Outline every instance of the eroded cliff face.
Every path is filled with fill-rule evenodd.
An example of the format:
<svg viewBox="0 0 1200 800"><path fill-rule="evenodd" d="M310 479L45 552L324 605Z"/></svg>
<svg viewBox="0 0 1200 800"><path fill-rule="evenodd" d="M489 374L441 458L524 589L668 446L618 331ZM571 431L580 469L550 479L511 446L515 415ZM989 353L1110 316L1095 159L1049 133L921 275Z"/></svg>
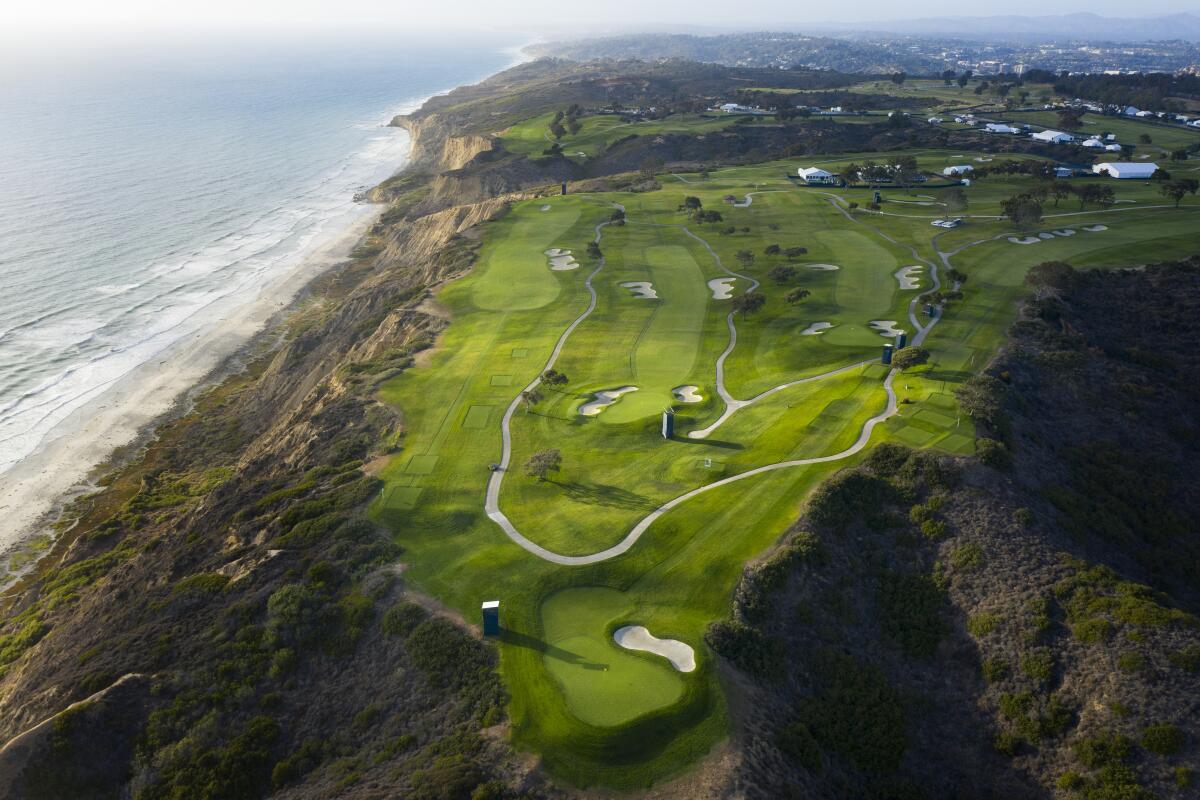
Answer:
<svg viewBox="0 0 1200 800"><path fill-rule="evenodd" d="M462 168L479 154L494 148L495 140L492 136L472 135L457 135L439 114L431 114L418 119L406 115L396 116L390 125L407 130L411 137L410 161L414 169L441 172Z"/></svg>

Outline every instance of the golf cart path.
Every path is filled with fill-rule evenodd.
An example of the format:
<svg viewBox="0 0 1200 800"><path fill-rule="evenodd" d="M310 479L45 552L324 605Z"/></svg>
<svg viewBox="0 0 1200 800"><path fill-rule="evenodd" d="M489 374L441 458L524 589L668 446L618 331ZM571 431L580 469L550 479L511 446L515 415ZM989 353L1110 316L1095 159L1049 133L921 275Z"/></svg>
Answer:
<svg viewBox="0 0 1200 800"><path fill-rule="evenodd" d="M499 497L504 475L510 465L512 452L510 422L520 402L521 393L507 407L501 423L502 459L489 477L485 502L485 512L512 541L530 553L549 562L566 566L583 566L602 562L628 552L655 521L679 505L703 493L752 477L783 469L840 461L859 453L869 442L875 427L897 413L898 403L893 386L896 370L891 369L883 382L888 401L881 412L865 421L857 440L844 450L830 455L776 462L745 471L690 490L662 504L642 518L616 545L589 555L569 556L553 552L522 535L499 507ZM590 296L589 305L561 334L542 372L553 367L571 333L592 313L597 304L597 294L591 282L606 264L602 256L599 265L586 277L585 286ZM736 401L724 387L724 360L736 344L736 330L732 311L726 319L730 333L730 343L717 361L718 389L725 401L743 407L748 401ZM918 329L913 341L914 346L921 344L940 317L934 317L924 327L915 319L914 311L918 298L914 296L909 306L910 319ZM755 280L727 269L707 242L684 226L684 233L702 244L713 256L724 272L751 281L750 292L760 284ZM940 286L936 265L919 256L915 248L909 247L914 257L930 267L935 292ZM864 225L893 243L899 244L873 226L866 225L831 200L851 222ZM540 372L522 392L531 391L541 383ZM600 242L605 221L595 227L595 242ZM785 384L759 396L755 399L793 384ZM862 365L856 364L833 372L845 371ZM944 263L947 258L938 251ZM825 376L816 376L793 383Z"/></svg>

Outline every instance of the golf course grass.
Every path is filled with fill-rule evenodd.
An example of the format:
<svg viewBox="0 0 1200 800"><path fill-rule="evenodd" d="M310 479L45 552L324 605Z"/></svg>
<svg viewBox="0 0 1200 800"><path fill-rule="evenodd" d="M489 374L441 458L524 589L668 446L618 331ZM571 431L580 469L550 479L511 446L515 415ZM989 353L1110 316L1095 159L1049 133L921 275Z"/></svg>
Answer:
<svg viewBox="0 0 1200 800"><path fill-rule="evenodd" d="M1053 258L1095 268L1182 255L1193 241L1200 203L1167 209L1148 184L1118 183L1118 198L1135 201L1103 211L1047 207L1043 231L1072 227L1078 233L1025 246L1010 244L1011 226L998 217L1000 200L1029 185L1025 177L991 177L970 186L966 224L951 231L931 226L941 208L885 201L881 214L847 209L862 191L808 189L787 180L804 161L737 167L665 182L660 191L564 196L515 203L508 215L480 226L483 242L476 268L435 295L453 319L425 363L384 384L381 395L404 415L403 445L381 474L386 484L372 511L405 549L405 581L476 620L481 600L501 600L500 655L515 743L538 753L553 775L577 785L635 788L658 783L701 757L727 733L725 698L703 636L707 624L727 615L731 592L743 565L769 549L796 519L808 492L884 440L960 454L974 452L974 430L958 410L953 390L987 363L1011 322L1028 267ZM888 408L887 368L877 362L885 339L869 322L892 319L911 336L934 321L909 303L949 265L967 274L962 299L946 305L924 341L931 362L891 378L898 413L875 427L867 449L836 461L791 466L741 479L691 497L657 518L625 553L586 565L555 564L518 545L483 511L490 465L500 462L504 412L545 367L562 333L589 308L592 288L596 304L564 340L554 368L569 377L565 386L539 386L540 402L515 408L508 426L513 454L497 500L504 514L527 541L562 556L587 556L615 546L650 512L685 493L768 464L836 455L856 444L866 422ZM767 301L759 312L733 315L738 341L725 360L725 388L742 402L800 378L815 377L745 404L701 440L686 435L719 419L726 407L717 390L716 363L731 341L727 321L734 299L714 299L708 281L729 276L727 269L758 281ZM621 625L643 625L655 636L680 640L695 649L697 670L678 673L663 656L619 648L612 634ZM542 480L525 475L522 466L533 453L552 448L561 452L561 468ZM723 223L698 224L678 209L688 194L724 215ZM578 412L597 392L637 386L592 417ZM580 268L553 272L543 252L554 247L572 250ZM962 157L951 151L913 151L929 172ZM917 264L920 289L901 289L895 272ZM660 434L661 412L676 410L676 436L665 441ZM763 253L772 244L809 250L792 260ZM671 390L696 385L702 401L682 404ZM637 298L626 282L650 282L658 299ZM768 277L773 267L791 264L796 274L780 284ZM750 206L733 208L721 199L757 191ZM616 203L626 208L626 225L606 224ZM598 231L604 260L583 255ZM547 119L507 133L531 139ZM825 166L864 160L862 154L823 159ZM811 294L793 305L783 298L798 286ZM800 335L815 321L832 325L819 335ZM898 200L912 200L916 191L886 190ZM810 263L836 265L838 270L809 270ZM733 298L751 285L736 278ZM1085 233L1081 227L1098 223L1109 230Z"/></svg>

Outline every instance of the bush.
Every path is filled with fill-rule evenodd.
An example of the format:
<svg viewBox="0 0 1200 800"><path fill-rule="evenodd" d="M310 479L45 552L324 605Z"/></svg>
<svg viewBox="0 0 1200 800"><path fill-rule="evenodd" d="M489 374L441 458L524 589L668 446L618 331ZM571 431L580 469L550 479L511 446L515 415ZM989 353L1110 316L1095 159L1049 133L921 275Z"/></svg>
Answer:
<svg viewBox="0 0 1200 800"><path fill-rule="evenodd" d="M995 683L1006 678L1009 672L1008 666L1004 660L998 657L994 657L983 660L981 668L984 679L989 683Z"/></svg>
<svg viewBox="0 0 1200 800"><path fill-rule="evenodd" d="M979 460L984 464L996 469L1007 469L1011 467L1012 461L1011 454L1003 443L991 438L978 438L976 442L976 449Z"/></svg>
<svg viewBox="0 0 1200 800"><path fill-rule="evenodd" d="M424 609L414 603L400 602L392 606L384 615L380 626L383 633L388 635L406 637L422 622L427 618L428 614Z"/></svg>
<svg viewBox="0 0 1200 800"><path fill-rule="evenodd" d="M811 773L820 774L822 766L820 746L807 726L802 722L797 721L786 726L779 731L776 737L776 744L780 751L794 763L798 764Z"/></svg>
<svg viewBox="0 0 1200 800"><path fill-rule="evenodd" d="M1143 732L1141 739L1141 746L1150 752L1165 756L1175 755L1183 748L1185 738L1183 733L1176 725L1169 723L1160 723L1146 728Z"/></svg>
<svg viewBox="0 0 1200 800"><path fill-rule="evenodd" d="M1049 681L1053 675L1054 665L1053 653L1047 648L1037 648L1021 656L1020 661L1020 669L1027 676L1032 679L1043 683Z"/></svg>
<svg viewBox="0 0 1200 800"><path fill-rule="evenodd" d="M765 680L775 680L783 675L786 655L781 642L773 637L768 636L758 629L733 620L713 622L706 631L705 641L711 649L749 674Z"/></svg>
<svg viewBox="0 0 1200 800"><path fill-rule="evenodd" d="M995 615L984 612L972 615L968 620L967 625L967 630L973 637L978 638L984 636L993 631L999 622L999 618Z"/></svg>
<svg viewBox="0 0 1200 800"><path fill-rule="evenodd" d="M944 593L931 576L888 572L880 577L877 594L883 631L911 657L931 658L949 628L941 616L945 598Z"/></svg>

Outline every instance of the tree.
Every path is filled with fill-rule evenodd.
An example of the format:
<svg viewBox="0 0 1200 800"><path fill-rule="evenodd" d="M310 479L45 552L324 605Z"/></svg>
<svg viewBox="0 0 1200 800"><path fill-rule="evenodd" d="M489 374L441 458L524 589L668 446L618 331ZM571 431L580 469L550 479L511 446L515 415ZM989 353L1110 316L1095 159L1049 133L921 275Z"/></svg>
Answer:
<svg viewBox="0 0 1200 800"><path fill-rule="evenodd" d="M1074 188L1074 190L1079 200L1079 206L1081 210L1088 205L1096 205L1107 208L1115 203L1115 195L1111 186L1094 183L1089 183Z"/></svg>
<svg viewBox="0 0 1200 800"><path fill-rule="evenodd" d="M797 260L808 252L806 247L796 246L786 248L783 252L786 258L793 261Z"/></svg>
<svg viewBox="0 0 1200 800"><path fill-rule="evenodd" d="M740 312L743 316L759 311L765 305L766 297L762 293L756 292L750 292L734 297L733 306L735 311Z"/></svg>
<svg viewBox="0 0 1200 800"><path fill-rule="evenodd" d="M660 157L651 155L643 159L639 168L642 177L647 180L653 179L655 175L665 164L664 160Z"/></svg>
<svg viewBox="0 0 1200 800"><path fill-rule="evenodd" d="M928 351L922 348L916 347L906 347L896 352L893 356L892 363L893 367L902 370L906 370L927 363L929 359L930 355Z"/></svg>
<svg viewBox="0 0 1200 800"><path fill-rule="evenodd" d="M888 125L893 129L901 129L908 128L912 126L911 118L904 112L898 110L890 113L888 117Z"/></svg>
<svg viewBox="0 0 1200 800"><path fill-rule="evenodd" d="M548 369L541 376L542 382L546 385L552 387L558 387L566 385L569 381L568 376L564 373L558 371L554 369Z"/></svg>
<svg viewBox="0 0 1200 800"><path fill-rule="evenodd" d="M560 139L568 132L561 122L556 120L550 124L550 131L556 140Z"/></svg>
<svg viewBox="0 0 1200 800"><path fill-rule="evenodd" d="M910 188L912 183L920 176L917 159L912 156L903 156L897 159L896 164L895 176L900 185L906 188Z"/></svg>
<svg viewBox="0 0 1200 800"><path fill-rule="evenodd" d="M531 389L522 392L520 396L527 413L544 398L542 394L535 389Z"/></svg>
<svg viewBox="0 0 1200 800"><path fill-rule="evenodd" d="M587 256L593 259L600 259L603 255L600 247L598 243L594 241L588 243L586 248Z"/></svg>
<svg viewBox="0 0 1200 800"><path fill-rule="evenodd" d="M1058 126L1066 130L1077 130L1082 127L1082 118L1083 114L1080 110L1071 108L1063 108L1058 111L1057 116L1057 122Z"/></svg>
<svg viewBox="0 0 1200 800"><path fill-rule="evenodd" d="M540 481L545 481L550 472L556 472L560 470L562 461L560 451L556 449L544 449L533 454L525 463L524 468L527 475L536 478Z"/></svg>
<svg viewBox="0 0 1200 800"><path fill-rule="evenodd" d="M776 244L772 244L767 246L764 250L764 254L767 256L778 256L782 251L780 245Z"/></svg>
<svg viewBox="0 0 1200 800"><path fill-rule="evenodd" d="M955 70L949 69L943 70L942 77L945 85L950 86L955 78L956 74Z"/></svg>
<svg viewBox="0 0 1200 800"><path fill-rule="evenodd" d="M744 268L749 268L755 263L755 254L749 250L743 249L742 250L738 250L735 256L740 265Z"/></svg>
<svg viewBox="0 0 1200 800"><path fill-rule="evenodd" d="M955 212L963 212L968 206L968 199L966 194L962 188L958 187L952 187L941 194L942 200L948 211Z"/></svg>
<svg viewBox="0 0 1200 800"><path fill-rule="evenodd" d="M1142 144L1152 144L1152 139L1150 135L1146 133L1139 134L1139 142Z"/></svg>
<svg viewBox="0 0 1200 800"><path fill-rule="evenodd" d="M615 209L610 215L610 221L620 224L625 221L626 213L623 209Z"/></svg>
<svg viewBox="0 0 1200 800"><path fill-rule="evenodd" d="M795 267L788 265L779 265L772 268L768 273L769 278L778 285L783 285L789 282L795 278L797 271Z"/></svg>
<svg viewBox="0 0 1200 800"><path fill-rule="evenodd" d="M696 214L695 219L703 223L715 223L723 221L723 217L720 212L713 210L705 210Z"/></svg>
<svg viewBox="0 0 1200 800"><path fill-rule="evenodd" d="M1049 184L1049 194L1054 200L1054 204L1057 209L1060 201L1069 197L1072 192L1072 188L1070 184L1064 181L1056 180Z"/></svg>
<svg viewBox="0 0 1200 800"><path fill-rule="evenodd" d="M957 78L957 83L960 88L965 88L969 81L972 72L968 70L962 74Z"/></svg>
<svg viewBox="0 0 1200 800"><path fill-rule="evenodd" d="M1188 151L1185 149L1177 149L1171 152L1170 159L1172 161L1186 161L1188 158Z"/></svg>
<svg viewBox="0 0 1200 800"><path fill-rule="evenodd" d="M1200 189L1200 182L1196 179L1186 178L1163 183L1160 187L1160 192L1165 198L1173 199L1176 209L1185 195L1189 193L1195 195L1198 189Z"/></svg>
<svg viewBox="0 0 1200 800"><path fill-rule="evenodd" d="M1025 283L1041 293L1044 290L1060 291L1068 288L1074 279L1076 274L1074 269L1069 264L1059 261L1048 261L1039 264L1031 268L1025 277Z"/></svg>
<svg viewBox="0 0 1200 800"><path fill-rule="evenodd" d="M964 273L954 268L947 269L946 275L947 279L954 283L961 285L963 285L967 282L968 276Z"/></svg>
<svg viewBox="0 0 1200 800"><path fill-rule="evenodd" d="M862 169L858 164L852 162L843 168L838 174L843 181L848 184L852 183L857 180L859 174Z"/></svg>
<svg viewBox="0 0 1200 800"><path fill-rule="evenodd" d="M1018 228L1025 229L1036 225L1042 220L1042 206L1033 198L1027 194L1017 194L1001 202L1002 213L1012 221Z"/></svg>
<svg viewBox="0 0 1200 800"><path fill-rule="evenodd" d="M893 73L889 76L891 81L898 86L902 85L906 81L907 75L902 71Z"/></svg>
<svg viewBox="0 0 1200 800"><path fill-rule="evenodd" d="M702 202L699 197L691 196L686 196L679 209L687 212L689 218L694 216L698 212L702 211Z"/></svg>
<svg viewBox="0 0 1200 800"><path fill-rule="evenodd" d="M798 287L789 291L785 298L786 302L792 305L796 304L810 296L811 292L807 288Z"/></svg>

